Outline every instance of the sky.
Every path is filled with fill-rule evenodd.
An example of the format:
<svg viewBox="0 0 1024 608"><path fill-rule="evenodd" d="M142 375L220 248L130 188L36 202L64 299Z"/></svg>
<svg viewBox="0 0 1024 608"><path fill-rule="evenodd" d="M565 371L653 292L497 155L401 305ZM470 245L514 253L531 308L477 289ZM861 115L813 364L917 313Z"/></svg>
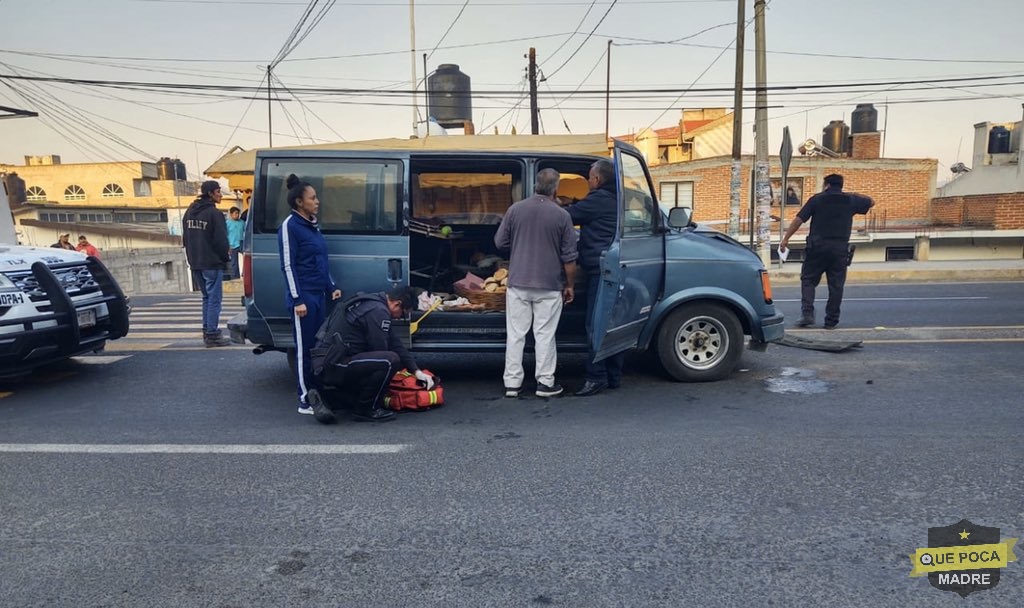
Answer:
<svg viewBox="0 0 1024 608"><path fill-rule="evenodd" d="M429 69L452 62L472 79L474 123L478 132L529 132L529 104L524 96L528 48L535 47L543 81L538 87L543 133L604 133L608 43L611 39L611 135L675 125L683 108L733 107L737 0L416 0L413 21L407 0L318 0L298 42L276 63L310 0L0 0L0 104L39 112L40 117L0 121L0 163L22 164L25 155L59 154L65 163L182 158L193 180L228 149L268 146L267 64L274 62L273 140L274 146L408 136L413 132L412 56L418 79L423 79L423 53ZM778 153L784 126L789 128L796 146L809 137L820 142L822 129L831 119L847 120L858 103L875 104L887 158L938 158L940 184L958 160L970 165L974 123L1018 121L1024 113L1024 51L1016 41L1024 13L1021 0L768 0L765 13L766 67L769 110L768 150ZM755 85L753 0L746 0L745 87ZM748 91L744 101L743 151L753 153L754 95ZM58 81L69 79L144 83L110 87ZM165 89L168 84L201 85L203 89ZM57 82L22 80L15 76L57 78ZM415 24L415 55L411 55L410 22ZM223 87L262 87L260 94Z"/></svg>

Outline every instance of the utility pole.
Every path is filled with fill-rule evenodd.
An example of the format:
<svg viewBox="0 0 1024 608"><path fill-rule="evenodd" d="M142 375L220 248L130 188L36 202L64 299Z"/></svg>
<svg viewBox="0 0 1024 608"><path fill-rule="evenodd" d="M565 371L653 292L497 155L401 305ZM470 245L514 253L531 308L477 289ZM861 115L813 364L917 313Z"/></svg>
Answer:
<svg viewBox="0 0 1024 608"><path fill-rule="evenodd" d="M606 60L606 87L605 138L607 140L609 136L610 104L610 67L611 55L612 41L610 38L607 43Z"/></svg>
<svg viewBox="0 0 1024 608"><path fill-rule="evenodd" d="M745 5L747 0L738 0L738 8L736 42L734 108L732 154L732 161L730 179L730 205L728 229L730 236L738 239L740 230L739 218L740 214L742 158L741 154L742 136L742 117L743 97L744 63Z"/></svg>
<svg viewBox="0 0 1024 608"><path fill-rule="evenodd" d="M268 129L269 147L273 148L272 121L272 109L271 88L272 68L269 64L267 67L267 81L268 85L267 92L268 114Z"/></svg>
<svg viewBox="0 0 1024 608"><path fill-rule="evenodd" d="M415 27L415 17L414 0L409 0L410 43L411 71L411 82L413 90L413 94L412 99L413 103L412 114L412 137L416 137L419 115L417 97L418 84L416 70L416 50Z"/></svg>
<svg viewBox="0 0 1024 608"><path fill-rule="evenodd" d="M771 202L770 193L767 115L765 19L764 18L765 0L754 0L755 20L755 56L756 88L755 127L756 144L755 155L755 185L757 212L757 252L766 268L770 263L771 248L770 237L770 208Z"/></svg>
<svg viewBox="0 0 1024 608"><path fill-rule="evenodd" d="M530 104L531 126L531 133L535 135L539 133L539 115L537 95L537 78L536 53L535 48L531 47L528 56L529 62L528 69Z"/></svg>

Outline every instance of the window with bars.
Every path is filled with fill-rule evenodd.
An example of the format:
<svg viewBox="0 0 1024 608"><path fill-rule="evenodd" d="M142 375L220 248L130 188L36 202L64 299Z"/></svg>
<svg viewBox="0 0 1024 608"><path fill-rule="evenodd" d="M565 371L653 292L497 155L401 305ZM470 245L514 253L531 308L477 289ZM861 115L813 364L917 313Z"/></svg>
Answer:
<svg viewBox="0 0 1024 608"><path fill-rule="evenodd" d="M79 213L79 221L86 222L105 223L109 223L113 221L112 214L106 213Z"/></svg>
<svg viewBox="0 0 1024 608"><path fill-rule="evenodd" d="M40 221L65 223L74 223L76 220L76 214L72 213L40 212L39 217Z"/></svg>
<svg viewBox="0 0 1024 608"><path fill-rule="evenodd" d="M119 185L115 183L110 183L105 186L102 192L102 198L123 198L125 195L123 188Z"/></svg>
<svg viewBox="0 0 1024 608"><path fill-rule="evenodd" d="M72 184L65 189L64 194L64 201L78 201L86 199L86 193L82 187L74 184Z"/></svg>
<svg viewBox="0 0 1024 608"><path fill-rule="evenodd" d="M663 207L669 208L680 207L687 207L693 210L693 181L681 181L679 182L662 182L660 185L660 192L659 201Z"/></svg>
<svg viewBox="0 0 1024 608"><path fill-rule="evenodd" d="M47 201L47 195L45 191L41 187L35 186L31 186L26 191L26 199L30 201Z"/></svg>

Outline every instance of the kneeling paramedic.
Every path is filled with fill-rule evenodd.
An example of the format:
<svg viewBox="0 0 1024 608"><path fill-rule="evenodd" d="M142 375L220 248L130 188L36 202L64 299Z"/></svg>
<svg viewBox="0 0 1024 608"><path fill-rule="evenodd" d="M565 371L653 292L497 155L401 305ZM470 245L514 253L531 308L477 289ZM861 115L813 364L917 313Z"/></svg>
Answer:
<svg viewBox="0 0 1024 608"><path fill-rule="evenodd" d="M356 295L337 306L318 333L318 344L313 353L314 373L319 373L323 385L336 388L356 398L356 419L364 421L386 421L394 419L395 413L382 406L392 377L403 367L411 372L429 391L434 385L434 379L419 369L415 361L398 336L391 331L392 320L405 317L414 307L415 301L411 288L403 287L384 292Z"/></svg>

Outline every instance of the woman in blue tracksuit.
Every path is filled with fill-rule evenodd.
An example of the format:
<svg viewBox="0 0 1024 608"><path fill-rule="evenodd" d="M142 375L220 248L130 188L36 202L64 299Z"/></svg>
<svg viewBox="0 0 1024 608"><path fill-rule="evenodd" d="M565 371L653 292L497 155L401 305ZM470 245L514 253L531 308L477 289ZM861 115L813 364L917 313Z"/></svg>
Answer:
<svg viewBox="0 0 1024 608"><path fill-rule="evenodd" d="M282 269L285 276L287 289L286 298L287 307L293 312L293 333L296 346L299 402L298 413L313 414L321 423L334 422L334 417L330 409L324 405L311 370L310 350L314 345L316 332L326 317L327 296L336 301L342 295L330 274L327 243L320 231L316 216L320 204L314 187L290 174L286 181L288 202L292 211L282 224L277 235Z"/></svg>

